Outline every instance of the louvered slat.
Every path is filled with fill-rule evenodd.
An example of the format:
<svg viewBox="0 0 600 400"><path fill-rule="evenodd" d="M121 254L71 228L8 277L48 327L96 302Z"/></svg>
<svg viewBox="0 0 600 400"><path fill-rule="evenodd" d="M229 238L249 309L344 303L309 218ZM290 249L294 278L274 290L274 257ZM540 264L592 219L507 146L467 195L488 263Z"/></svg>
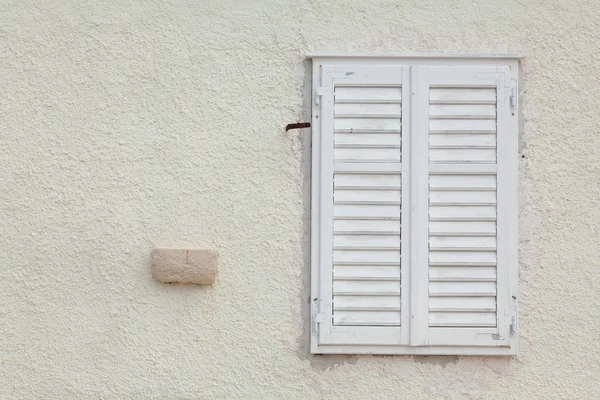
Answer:
<svg viewBox="0 0 600 400"><path fill-rule="evenodd" d="M401 269L400 265L401 195L401 86L362 86L339 86L335 87L334 128L333 283L333 324L344 326L399 326L401 315Z"/></svg>
<svg viewBox="0 0 600 400"><path fill-rule="evenodd" d="M494 88L431 87L430 91L429 150L429 164L442 166L429 174L429 327L496 327L496 282L497 278L496 197L497 184L496 175L483 168L479 170L477 165L496 164L496 92Z"/></svg>

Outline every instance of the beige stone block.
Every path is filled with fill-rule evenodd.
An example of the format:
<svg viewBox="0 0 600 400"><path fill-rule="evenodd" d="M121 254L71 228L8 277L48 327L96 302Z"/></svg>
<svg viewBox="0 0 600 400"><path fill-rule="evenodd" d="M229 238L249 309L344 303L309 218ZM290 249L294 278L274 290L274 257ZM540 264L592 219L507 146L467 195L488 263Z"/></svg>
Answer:
<svg viewBox="0 0 600 400"><path fill-rule="evenodd" d="M152 276L158 281L166 283L198 284L203 285L209 285L215 282L217 274L219 253L214 250L192 249L175 249L157 248L152 251Z"/></svg>

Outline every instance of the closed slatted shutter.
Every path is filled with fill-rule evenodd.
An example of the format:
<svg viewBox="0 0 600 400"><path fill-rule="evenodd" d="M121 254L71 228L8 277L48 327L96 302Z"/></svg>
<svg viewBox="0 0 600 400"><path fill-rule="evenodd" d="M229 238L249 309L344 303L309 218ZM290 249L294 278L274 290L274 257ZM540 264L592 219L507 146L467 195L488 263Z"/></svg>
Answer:
<svg viewBox="0 0 600 400"><path fill-rule="evenodd" d="M416 180L427 184L418 188L417 216L413 224L425 219L426 227L415 240L425 244L419 247L424 256L414 266L418 273L415 297L418 323L414 330L416 344L425 345L507 346L509 338L509 316L512 301L509 284L510 263L514 262L511 233L516 224L516 188L514 182L516 178L516 132L509 131L510 104L507 100L506 87L510 84L508 68L464 67L424 67L419 69L418 119L421 123L416 134L420 136L414 151L420 155Z"/></svg>
<svg viewBox="0 0 600 400"><path fill-rule="evenodd" d="M517 256L516 212L517 208L517 171L516 62L487 60L436 61L413 58L402 61L353 59L347 64L335 59L327 66L322 60L314 67L312 208L311 351L315 353L429 354L516 354Z"/></svg>
<svg viewBox="0 0 600 400"><path fill-rule="evenodd" d="M318 307L322 314L319 334L321 343L349 344L398 344L409 339L403 333L402 248L406 245L402 240L403 199L402 149L403 111L402 100L408 90L404 81L402 68L394 68L362 66L354 68L342 67L322 70L320 76L319 116L320 148L316 150L321 164L318 202L321 206L319 220L320 229L312 235L319 235L320 257L320 270Z"/></svg>

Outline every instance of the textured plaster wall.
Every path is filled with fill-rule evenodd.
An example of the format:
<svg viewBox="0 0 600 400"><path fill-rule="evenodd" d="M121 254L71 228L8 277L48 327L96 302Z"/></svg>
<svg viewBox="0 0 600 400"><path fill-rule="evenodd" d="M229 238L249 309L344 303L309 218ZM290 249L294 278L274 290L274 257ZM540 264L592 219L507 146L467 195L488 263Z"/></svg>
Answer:
<svg viewBox="0 0 600 400"><path fill-rule="evenodd" d="M257 1L32 1L0 0L0 399L595 399L600 398L600 277L600 56L600 2L594 0L448 1L263 0ZM283 132L285 124L305 119L307 51L418 51L528 54L524 69L522 160L520 164L520 354L518 358L446 357L309 357L304 307L308 269L309 130ZM220 250L222 265L217 284L207 288L169 286L152 281L149 265L150 251L155 245L208 247Z"/></svg>

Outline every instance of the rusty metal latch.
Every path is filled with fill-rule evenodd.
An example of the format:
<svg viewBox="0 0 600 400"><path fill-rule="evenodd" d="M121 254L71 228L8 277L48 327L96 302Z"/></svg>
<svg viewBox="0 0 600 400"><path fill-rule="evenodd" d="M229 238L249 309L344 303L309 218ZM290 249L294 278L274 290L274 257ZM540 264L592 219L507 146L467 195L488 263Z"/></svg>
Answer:
<svg viewBox="0 0 600 400"><path fill-rule="evenodd" d="M296 123L288 124L285 129L286 132L292 129L298 129L311 127L311 123L305 122L303 123Z"/></svg>

